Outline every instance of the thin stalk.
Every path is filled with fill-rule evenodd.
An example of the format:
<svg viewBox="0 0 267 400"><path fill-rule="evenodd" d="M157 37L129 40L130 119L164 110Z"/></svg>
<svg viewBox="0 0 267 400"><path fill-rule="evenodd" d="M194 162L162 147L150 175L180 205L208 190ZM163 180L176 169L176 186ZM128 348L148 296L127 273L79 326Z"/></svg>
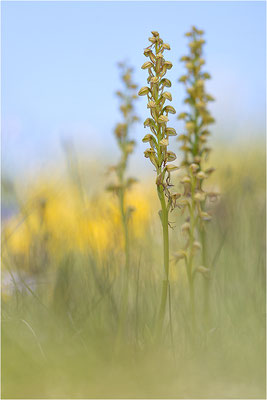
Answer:
<svg viewBox="0 0 267 400"><path fill-rule="evenodd" d="M210 299L209 301L210 295L210 280L206 279L204 279L204 299L203 303L204 313L204 319L206 327L208 328L209 323L210 307ZM204 229L200 229L200 235L202 250L202 264L207 267L208 267L207 259L206 238L206 232Z"/></svg>
<svg viewBox="0 0 267 400"><path fill-rule="evenodd" d="M139 329L138 330L139 316L138 310L139 300L139 296L140 278L140 270L141 254L140 256L139 263L137 273L137 278L136 295L136 307L135 305L136 311L136 345L138 346L139 339L138 335Z"/></svg>
<svg viewBox="0 0 267 400"><path fill-rule="evenodd" d="M162 291L160 308L159 315L159 328L161 332L163 324L166 308L167 298L168 294L169 280L169 241L168 218L168 211L166 205L165 197L164 194L163 189L160 185L158 188L158 195L161 205L161 217L163 237L163 251L164 273L164 278L162 284Z"/></svg>
<svg viewBox="0 0 267 400"><path fill-rule="evenodd" d="M173 351L174 361L175 367L176 365L176 356L175 352L174 337L173 332L172 315L172 308L171 295L171 291L170 282L169 285L169 315L170 327L171 343Z"/></svg>
<svg viewBox="0 0 267 400"><path fill-rule="evenodd" d="M203 309L204 321L206 329L208 329L209 324L210 312L210 280L208 279L204 279L204 292L203 305ZM208 263L207 254L206 232L204 226L199 225L198 228L200 239L202 251L202 265L206 267L207 268L209 267ZM202 202L201 203L201 208L205 210L205 201L204 201ZM200 187L202 190L202 183L201 181Z"/></svg>
<svg viewBox="0 0 267 400"><path fill-rule="evenodd" d="M190 220L191 226L190 226L189 249L189 256L187 264L186 262L187 271L187 275L189 284L190 298L192 318L193 326L195 326L195 302L194 283L193 270L194 248L194 233L196 224L195 211L195 200L194 195L196 182L196 178L194 177L192 173L190 173L191 177L191 182L192 182L191 186L192 196L191 194L192 201L190 209Z"/></svg>
<svg viewBox="0 0 267 400"><path fill-rule="evenodd" d="M129 247L129 239L128 224L127 217L125 209L125 191L123 187L124 179L124 172L126 169L126 161L127 160L123 159L123 167L119 177L121 185L121 188L119 192L119 200L121 216L123 230L124 242L125 263L124 276L123 290L122 297L122 314L120 326L120 330L123 326L125 322L127 309L128 299L128 295L129 273L130 258ZM119 335L120 336L121 332Z"/></svg>
<svg viewBox="0 0 267 400"><path fill-rule="evenodd" d="M125 199L124 192L125 191L121 190L119 195L120 209L122 222L124 237L124 242L125 262L125 268L128 275L130 261L129 246L129 240L128 223L126 214L125 209Z"/></svg>
<svg viewBox="0 0 267 400"><path fill-rule="evenodd" d="M129 253L129 241L128 228L127 217L125 211L125 198L123 189L121 189L119 193L119 199L121 215L123 229L124 237L124 241L125 263L125 267L123 277L123 287L121 305L121 318L120 316L118 331L116 347L117 347L120 341L125 323L127 313L129 284L129 264L130 260Z"/></svg>

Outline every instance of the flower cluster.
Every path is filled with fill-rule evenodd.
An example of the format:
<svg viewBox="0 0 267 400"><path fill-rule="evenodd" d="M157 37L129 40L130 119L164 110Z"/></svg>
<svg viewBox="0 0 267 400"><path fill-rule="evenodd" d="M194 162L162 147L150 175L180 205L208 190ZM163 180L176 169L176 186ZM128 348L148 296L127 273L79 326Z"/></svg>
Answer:
<svg viewBox="0 0 267 400"><path fill-rule="evenodd" d="M184 186L184 191L185 203L189 209L191 229L191 237L195 235L192 225L200 230L204 230L204 222L211 219L210 215L205 211L206 197L213 201L218 194L205 192L203 187L203 183L214 170L213 168L203 169L203 164L211 149L207 145L207 138L210 133L207 127L215 121L208 110L207 105L209 101L215 100L211 95L206 93L205 86L205 80L210 78L210 73L202 71L202 67L205 63L203 56L203 46L205 41L202 37L204 32L193 26L191 31L185 34L190 38L189 44L190 54L181 58L181 61L186 63L187 74L182 76L179 80L185 84L187 95L184 102L189 105L189 111L179 114L178 119L183 119L185 123L186 134L180 135L177 139L183 141L182 149L184 156L183 164L186 168L187 174L181 182ZM196 220L193 224L193 219Z"/></svg>
<svg viewBox="0 0 267 400"><path fill-rule="evenodd" d="M207 127L215 121L207 108L208 102L214 101L214 98L205 91L205 81L210 78L210 74L202 70L205 63L203 56L203 46L206 41L202 38L204 31L200 30L193 26L191 31L185 34L190 39L189 44L190 54L182 57L181 61L185 63L185 68L187 69L187 73L181 76L179 81L185 84L187 96L183 102L189 106L189 111L180 113L177 118L185 121L186 134L180 135L177 139L183 143L181 149L184 154L184 164L188 165L193 162L200 165L203 158L208 156L210 149L207 145L207 137L211 134Z"/></svg>
<svg viewBox="0 0 267 400"><path fill-rule="evenodd" d="M174 128L166 126L169 120L168 115L177 113L171 105L165 105L166 100L172 101L172 94L165 89L171 87L171 81L165 77L167 70L172 69L172 63L164 58L163 54L165 50L170 50L170 46L161 39L158 32L152 31L153 36L148 39L152 43L144 50L144 54L149 60L144 63L141 69L148 69L148 74L147 83L150 85L141 88L138 94L141 96L147 96L147 107L150 111L150 117L145 120L144 127L149 127L151 132L143 138L143 143L149 143L150 147L144 151L145 158L149 158L156 169L157 174L156 185L162 188L168 200L168 209L173 209L176 205L176 201L179 195L170 193L169 189L171 185L170 180L170 173L179 168L171 163L176 159L176 154L168 149L170 136L176 136L177 134Z"/></svg>
<svg viewBox="0 0 267 400"><path fill-rule="evenodd" d="M115 171L117 178L117 182L108 186L107 189L116 193L118 197L122 224L124 235L125 266L127 274L129 270L130 260L130 251L129 230L128 223L134 207L127 206L126 201L126 192L137 180L132 177L126 177L126 172L129 156L133 151L135 145L135 141L129 138L129 132L133 124L138 121L138 117L135 114L134 105L134 101L138 98L136 94L137 85L132 82L132 74L133 70L124 63L119 63L119 67L121 70L121 76L124 86L124 91L118 91L116 93L120 100L120 110L123 115L123 122L117 124L114 131L117 142L121 152L121 158L117 165L111 167L110 169Z"/></svg>
<svg viewBox="0 0 267 400"><path fill-rule="evenodd" d="M129 138L129 132L132 126L138 119L135 113L134 104L135 101L138 97L136 93L137 85L132 82L132 75L133 69L129 67L124 63L119 63L118 65L121 71L121 76L124 86L124 91L117 91L116 94L120 101L120 110L123 116L123 122L118 123L114 129L114 133L119 147L121 151L121 159L117 165L110 167L110 170L115 172L117 176L117 183L108 186L107 189L117 192L124 191L132 186L137 180L131 177L125 179L125 174L127 166L129 155L134 151L135 141Z"/></svg>

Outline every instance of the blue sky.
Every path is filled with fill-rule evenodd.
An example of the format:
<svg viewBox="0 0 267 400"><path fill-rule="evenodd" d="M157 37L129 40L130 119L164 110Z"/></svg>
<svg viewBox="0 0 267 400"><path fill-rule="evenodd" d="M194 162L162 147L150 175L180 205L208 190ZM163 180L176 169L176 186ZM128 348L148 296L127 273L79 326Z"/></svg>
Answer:
<svg viewBox="0 0 267 400"><path fill-rule="evenodd" d="M146 72L140 69L144 61L143 48L147 46L151 30L158 30L163 39L172 46L167 58L174 63L168 76L172 81L173 104L178 111L182 111L183 87L176 79L184 72L178 58L186 52L187 39L183 35L193 24L205 30L207 43L205 47L206 67L213 77L208 86L210 92L218 99L212 106L212 111L217 121L213 128L213 136L221 141L256 140L265 134L265 3L256 1L246 2L79 2L2 2L2 159L3 171L24 173L31 168L46 168L51 160L60 159L62 138L72 138L76 146L88 152L88 157L103 153L116 157L116 147L112 134L113 127L120 118L117 100L113 93L120 87L116 62L127 59L135 69L135 81L142 87L146 82ZM143 120L146 116L145 100L140 98L137 107L138 113ZM141 123L132 134L139 142L143 136L144 130ZM136 157L143 157L144 144L138 145ZM172 126L182 129L174 117Z"/></svg>

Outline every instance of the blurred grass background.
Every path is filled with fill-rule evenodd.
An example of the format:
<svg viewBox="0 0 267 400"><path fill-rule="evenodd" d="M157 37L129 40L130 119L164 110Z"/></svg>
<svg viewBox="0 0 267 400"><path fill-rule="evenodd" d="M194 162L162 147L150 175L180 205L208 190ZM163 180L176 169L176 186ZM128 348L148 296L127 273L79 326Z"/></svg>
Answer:
<svg viewBox="0 0 267 400"><path fill-rule="evenodd" d="M220 200L212 205L213 220L208 224L208 255L212 270L210 303L211 309L208 330L203 323L203 278L197 276L197 328L193 335L189 319L189 304L187 283L183 263L171 264L171 294L173 333L172 344L169 317L166 322L163 343L155 347L152 343L153 329L159 302L162 274L161 229L157 212L159 207L153 181L149 173L129 194L128 203L135 208L130 224L131 240L131 268L129 282L129 301L126 322L118 344L117 338L123 282L124 259L121 227L116 198L104 191L108 178L105 174L105 165L99 166L98 161L88 163L72 151L65 152L66 169L40 177L28 185L2 178L2 205L4 213L2 232L2 398L265 398L265 150L260 144L254 146L242 145L229 147L218 144L209 163L216 168L209 185L211 190L221 192ZM170 217L177 227L171 231L171 253L178 249L184 240L180 228L184 217L176 210ZM174 185L179 189L179 172Z"/></svg>

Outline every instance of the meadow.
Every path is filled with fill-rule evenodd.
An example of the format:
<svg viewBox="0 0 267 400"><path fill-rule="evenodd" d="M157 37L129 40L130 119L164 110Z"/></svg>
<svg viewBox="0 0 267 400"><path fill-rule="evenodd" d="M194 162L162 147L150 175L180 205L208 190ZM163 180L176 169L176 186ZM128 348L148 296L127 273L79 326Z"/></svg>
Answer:
<svg viewBox="0 0 267 400"><path fill-rule="evenodd" d="M265 194L264 155L262 149L244 146L242 153L234 148L217 151L214 163L217 169L213 184L222 192L220 200L214 207L213 220L209 222L209 254L212 261L211 317L207 331L203 325L203 288L200 283L197 294L197 331L193 345L188 317L189 301L184 265L171 264L172 339L168 320L164 329L164 341L154 349L152 338L161 284L161 239L160 222L153 216L159 205L151 183L136 185L127 201L136 208L131 223L131 264L129 280L129 306L126 323L118 345L116 341L123 281L123 258L122 231L115 198L110 194L99 192L86 194L86 171L81 174L83 198L77 183L67 179L64 183L38 181L25 200L16 198L17 204L23 204L19 213L4 225L2 236L2 398L9 398L180 398L264 398L265 388ZM178 212L171 217L179 228L171 231L171 253L175 251L183 237L180 229L182 216Z"/></svg>
<svg viewBox="0 0 267 400"><path fill-rule="evenodd" d="M115 137L121 150L122 160L111 171L117 178L117 184L110 175L110 160L84 159L69 146L64 146L66 165L60 171L48 171L27 185L2 176L2 208L11 211L2 222L2 398L265 398L266 381L265 370L266 323L265 315L265 153L263 142L226 144L213 139L210 157L204 162L201 146L191 150L172 139L171 148L176 152L179 168L167 166L176 156L173 152L166 152L169 137L174 135L175 129L166 127L167 121L165 100L171 100L170 94L160 87L158 76L171 67L165 60L160 68L155 67L155 77L150 70L151 91L141 88L141 94L147 94L152 119L144 126L152 126L156 135L146 135L143 141L152 145L145 155L153 164L144 175L126 180L127 160L135 150L127 129L135 122L143 129L134 118L132 105L122 103L121 109L124 122L115 128ZM205 222L205 228L199 228L199 238L205 231L205 246L193 237L198 223L197 212ZM207 98L202 85L193 83L202 93L189 91L194 109L199 97ZM200 134L203 147L208 139L185 120L185 135ZM205 107L207 100L199 112L205 123L213 122ZM125 71L123 76L127 89L136 89ZM156 44L155 60L162 59ZM144 69L154 68L147 60ZM186 164L184 156L195 158ZM157 32L152 33L154 38L160 44ZM206 178L204 188L198 183ZM212 194L206 202L205 192ZM216 170L208 176L209 167ZM216 125L212 125L211 131L216 132ZM193 68L188 64L189 76ZM149 49L146 54L153 60ZM204 163L206 172L200 171Z"/></svg>

